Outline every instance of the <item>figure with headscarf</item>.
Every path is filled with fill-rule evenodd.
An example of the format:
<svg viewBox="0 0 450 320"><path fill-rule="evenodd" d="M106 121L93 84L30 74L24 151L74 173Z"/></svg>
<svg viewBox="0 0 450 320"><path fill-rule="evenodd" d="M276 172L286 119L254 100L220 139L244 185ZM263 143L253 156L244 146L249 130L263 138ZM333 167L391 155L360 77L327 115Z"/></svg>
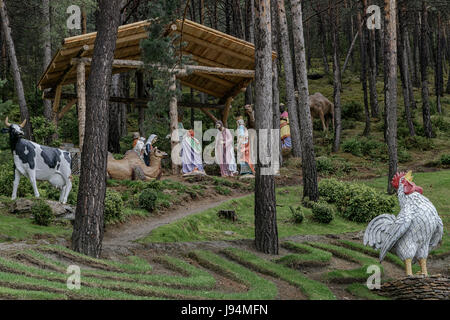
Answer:
<svg viewBox="0 0 450 320"><path fill-rule="evenodd" d="M224 177L230 176L234 176L238 174L236 162L234 152L234 139L233 135L229 129L225 128L221 121L216 121L216 128L218 131L216 138L215 151L216 162L220 165L221 176Z"/></svg>
<svg viewBox="0 0 450 320"><path fill-rule="evenodd" d="M193 129L186 132L182 141L182 148L181 152L182 168L183 175L199 174L205 175L202 158L202 148L200 142L194 137L194 133Z"/></svg>
<svg viewBox="0 0 450 320"><path fill-rule="evenodd" d="M280 121L280 133L282 144L282 149L290 149L292 148L292 144L291 139L289 121L288 113L289 112L285 111L281 114Z"/></svg>
<svg viewBox="0 0 450 320"><path fill-rule="evenodd" d="M157 135L153 134L147 139L147 141L145 145L143 158L146 165L146 166L150 166L150 159L151 151L152 153L154 148L153 146L154 142L155 144L157 140Z"/></svg>
<svg viewBox="0 0 450 320"><path fill-rule="evenodd" d="M245 125L245 120L240 116L237 120L237 158L240 165L240 173L242 176L249 175L253 175L255 171L253 165L251 161L250 144L248 131Z"/></svg>

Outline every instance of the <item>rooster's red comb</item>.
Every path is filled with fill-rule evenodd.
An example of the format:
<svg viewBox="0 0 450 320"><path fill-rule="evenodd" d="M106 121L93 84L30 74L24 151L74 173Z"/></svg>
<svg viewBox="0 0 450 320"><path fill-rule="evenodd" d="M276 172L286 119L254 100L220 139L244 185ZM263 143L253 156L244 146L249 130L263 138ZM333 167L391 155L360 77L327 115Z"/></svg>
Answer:
<svg viewBox="0 0 450 320"><path fill-rule="evenodd" d="M391 185L396 189L398 189L399 185L400 178L404 177L407 174L404 172L399 172L401 173L396 173L393 178L391 182Z"/></svg>

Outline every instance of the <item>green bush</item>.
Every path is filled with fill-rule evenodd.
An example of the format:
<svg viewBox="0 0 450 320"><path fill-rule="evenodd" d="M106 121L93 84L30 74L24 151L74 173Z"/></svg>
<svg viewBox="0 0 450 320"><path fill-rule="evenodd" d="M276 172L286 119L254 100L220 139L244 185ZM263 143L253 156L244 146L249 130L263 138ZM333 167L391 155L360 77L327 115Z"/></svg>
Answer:
<svg viewBox="0 0 450 320"><path fill-rule="evenodd" d="M33 205L31 211L35 223L42 226L49 226L55 217L51 208L45 201L41 200L37 200Z"/></svg>
<svg viewBox="0 0 450 320"><path fill-rule="evenodd" d="M353 119L357 121L362 121L363 119L363 108L361 104L355 101L342 105L342 119Z"/></svg>
<svg viewBox="0 0 450 320"><path fill-rule="evenodd" d="M123 215L123 201L121 197L121 194L115 191L109 190L108 189L106 193L105 204L104 219L106 224L119 221L123 221L124 216Z"/></svg>
<svg viewBox="0 0 450 320"><path fill-rule="evenodd" d="M417 136L411 137L407 137L401 140L399 144L409 150L413 149L421 151L428 151L434 149L434 144L432 140L421 136L415 135Z"/></svg>
<svg viewBox="0 0 450 320"><path fill-rule="evenodd" d="M316 160L317 166L317 170L319 173L330 174L334 172L335 170L335 166L334 168L333 162L330 158L322 156L323 157L318 157Z"/></svg>
<svg viewBox="0 0 450 320"><path fill-rule="evenodd" d="M345 218L351 221L360 222L368 222L378 215L386 213L393 213L393 210L395 203L394 197L384 195L372 188L362 184L350 183L341 182L335 179L322 179L318 184L319 194L322 199L330 203L336 203L336 206L340 214Z"/></svg>
<svg viewBox="0 0 450 320"><path fill-rule="evenodd" d="M146 211L152 212L154 211L156 207L157 193L155 190L148 188L149 189L144 189L139 196L139 206L143 209L148 210Z"/></svg>
<svg viewBox="0 0 450 320"><path fill-rule="evenodd" d="M401 147L399 148L398 149L398 161L401 163L405 163L411 160L412 156L411 155L406 149L406 148Z"/></svg>
<svg viewBox="0 0 450 320"><path fill-rule="evenodd" d="M343 141L342 146L342 150L347 153L350 153L356 156L362 156L362 144L359 140L355 138L353 138Z"/></svg>
<svg viewBox="0 0 450 320"><path fill-rule="evenodd" d="M450 165L450 154L444 154L441 156L441 160L440 161L442 165Z"/></svg>
<svg viewBox="0 0 450 320"><path fill-rule="evenodd" d="M323 179L319 182L318 187L318 189L320 197L324 200L330 203L334 203L340 198L344 196L346 191L347 185L345 182L342 182L335 179Z"/></svg>
<svg viewBox="0 0 450 320"><path fill-rule="evenodd" d="M300 206L295 209L291 206L289 206L290 212L291 210L292 219L294 223L298 224L302 223L304 219L304 215L302 209L302 207Z"/></svg>
<svg viewBox="0 0 450 320"><path fill-rule="evenodd" d="M320 202L318 202L313 204L312 208L312 212L313 220L316 221L320 223L328 224L329 223L333 220L334 216L334 208L326 203Z"/></svg>
<svg viewBox="0 0 450 320"><path fill-rule="evenodd" d="M343 217L351 221L362 223L366 223L370 221L375 217L381 214L392 213L395 205L394 197L384 195L372 188L362 184L347 184L344 195L337 198L336 203L338 210Z"/></svg>
<svg viewBox="0 0 450 320"><path fill-rule="evenodd" d="M441 132L450 133L450 122L445 120L443 116L439 116L435 117L432 117L432 127L435 129L439 129Z"/></svg>
<svg viewBox="0 0 450 320"><path fill-rule="evenodd" d="M44 145L48 145L48 144L52 147L60 147L60 141L51 139L52 136L59 133L58 127L52 122L43 117L44 116L31 117L31 122L33 129L33 135L36 143Z"/></svg>
<svg viewBox="0 0 450 320"><path fill-rule="evenodd" d="M13 189L14 176L14 172L13 163L5 163L0 166L0 194L7 197L11 197ZM25 176L21 176L21 180L18 188L17 197L24 197L29 196L34 194L32 187L29 181Z"/></svg>

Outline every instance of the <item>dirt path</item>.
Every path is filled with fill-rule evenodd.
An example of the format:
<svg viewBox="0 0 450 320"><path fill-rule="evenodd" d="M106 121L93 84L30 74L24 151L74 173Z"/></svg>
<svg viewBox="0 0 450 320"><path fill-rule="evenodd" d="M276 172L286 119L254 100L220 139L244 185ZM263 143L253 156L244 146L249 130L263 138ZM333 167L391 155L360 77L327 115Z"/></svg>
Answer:
<svg viewBox="0 0 450 320"><path fill-rule="evenodd" d="M239 197L221 196L201 200L193 202L187 202L185 206L178 207L173 210L167 211L161 214L128 222L117 227L113 227L106 231L103 242L103 248L120 247L133 247L138 245L135 241L146 236L153 230L159 227L181 219L187 216L194 214L216 207L229 200L239 199L249 195L246 194Z"/></svg>

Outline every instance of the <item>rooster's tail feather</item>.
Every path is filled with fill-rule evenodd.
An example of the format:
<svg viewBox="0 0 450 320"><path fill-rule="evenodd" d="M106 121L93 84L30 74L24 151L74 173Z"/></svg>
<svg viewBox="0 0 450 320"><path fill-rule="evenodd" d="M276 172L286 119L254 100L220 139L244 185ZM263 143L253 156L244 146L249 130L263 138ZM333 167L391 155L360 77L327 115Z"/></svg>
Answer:
<svg viewBox="0 0 450 320"><path fill-rule="evenodd" d="M364 244L378 250L382 248L384 242L388 235L386 231L388 230L390 226L395 222L396 216L388 214L384 214L379 216L378 216L371 221L368 225L365 231L363 240Z"/></svg>

